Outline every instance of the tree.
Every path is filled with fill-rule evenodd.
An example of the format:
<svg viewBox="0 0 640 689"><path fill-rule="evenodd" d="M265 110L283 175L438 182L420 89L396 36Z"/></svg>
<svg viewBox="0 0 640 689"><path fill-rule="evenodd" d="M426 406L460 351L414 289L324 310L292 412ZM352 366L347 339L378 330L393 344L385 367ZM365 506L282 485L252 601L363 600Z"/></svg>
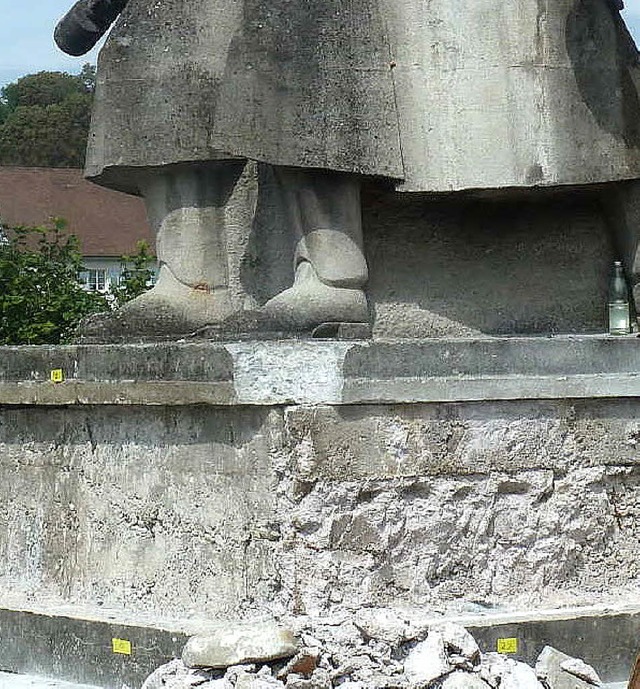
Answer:
<svg viewBox="0 0 640 689"><path fill-rule="evenodd" d="M122 256L121 282L112 292L113 300L113 306L118 307L148 290L152 281L154 274L152 266L155 262L154 258L149 252L149 246L146 241L141 240L136 243L136 253L132 255L126 255Z"/></svg>
<svg viewBox="0 0 640 689"><path fill-rule="evenodd" d="M82 259L78 249L78 238L64 233L65 222L56 218L51 227L15 228L8 230L6 242L0 243L0 345L27 344L56 344L68 341L81 319L92 313L109 310L108 302L103 296L83 290L77 280L78 274L82 269Z"/></svg>
<svg viewBox="0 0 640 689"><path fill-rule="evenodd" d="M25 76L6 86L0 92L0 165L12 165L58 167L83 167L95 81L95 68L87 63L78 76L59 72L43 72Z"/></svg>

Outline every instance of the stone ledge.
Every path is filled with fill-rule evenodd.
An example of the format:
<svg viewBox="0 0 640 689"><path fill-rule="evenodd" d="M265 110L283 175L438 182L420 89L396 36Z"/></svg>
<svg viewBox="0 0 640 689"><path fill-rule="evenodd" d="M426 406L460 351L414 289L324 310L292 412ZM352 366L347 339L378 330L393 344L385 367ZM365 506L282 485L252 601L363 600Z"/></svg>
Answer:
<svg viewBox="0 0 640 689"><path fill-rule="evenodd" d="M448 339L357 342L295 340L223 343L160 343L156 344L5 347L0 349L0 405L195 405L377 404L533 399L640 397L640 341L635 337L581 336L545 338L506 338ZM53 369L62 369L64 380L59 383L50 382Z"/></svg>

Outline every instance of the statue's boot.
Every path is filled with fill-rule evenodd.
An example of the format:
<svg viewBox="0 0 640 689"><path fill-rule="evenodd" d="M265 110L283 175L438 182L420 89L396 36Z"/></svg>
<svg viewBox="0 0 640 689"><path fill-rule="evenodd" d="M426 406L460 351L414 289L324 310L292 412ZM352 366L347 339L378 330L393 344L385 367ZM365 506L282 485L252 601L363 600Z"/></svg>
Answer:
<svg viewBox="0 0 640 689"><path fill-rule="evenodd" d="M369 323L369 313L367 300L363 289L337 286L323 281L310 261L301 261L296 268L294 285L267 302L260 311L264 316L265 322L271 323L274 329L295 332L312 332L319 326L327 323Z"/></svg>
<svg viewBox="0 0 640 689"><path fill-rule="evenodd" d="M202 330L199 335L211 338L291 335L333 336L345 330L350 336L365 337L370 334L370 316L364 288L369 273L363 249L359 179L354 175L333 172L280 167L273 170L287 211L287 221L297 239L294 261L294 282L292 286L272 298L261 308L234 315L219 325Z"/></svg>
<svg viewBox="0 0 640 689"><path fill-rule="evenodd" d="M90 341L135 338L149 339L177 337L187 335L206 325L218 323L229 317L234 309L229 293L226 236L226 228L233 210L233 191L244 164L240 161L224 161L202 166L185 166L147 174L140 184L144 197L150 222L156 233L156 248L159 265L158 279L154 287L111 313L92 316L82 324L80 337Z"/></svg>

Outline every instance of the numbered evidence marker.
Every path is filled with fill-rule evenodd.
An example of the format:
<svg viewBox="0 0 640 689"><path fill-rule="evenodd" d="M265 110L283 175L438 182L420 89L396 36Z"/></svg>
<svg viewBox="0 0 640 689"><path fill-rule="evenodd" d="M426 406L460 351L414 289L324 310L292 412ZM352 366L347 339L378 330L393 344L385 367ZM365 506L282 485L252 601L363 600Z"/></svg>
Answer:
<svg viewBox="0 0 640 689"><path fill-rule="evenodd" d="M63 369L52 369L50 372L50 376L51 382L55 383L59 383L63 382L64 378L64 374Z"/></svg>
<svg viewBox="0 0 640 689"><path fill-rule="evenodd" d="M518 638L499 638L497 641L497 652L503 654L514 654L518 652Z"/></svg>
<svg viewBox="0 0 640 689"><path fill-rule="evenodd" d="M119 654L130 655L132 654L132 646L130 641L124 639L112 638L112 649L113 653Z"/></svg>

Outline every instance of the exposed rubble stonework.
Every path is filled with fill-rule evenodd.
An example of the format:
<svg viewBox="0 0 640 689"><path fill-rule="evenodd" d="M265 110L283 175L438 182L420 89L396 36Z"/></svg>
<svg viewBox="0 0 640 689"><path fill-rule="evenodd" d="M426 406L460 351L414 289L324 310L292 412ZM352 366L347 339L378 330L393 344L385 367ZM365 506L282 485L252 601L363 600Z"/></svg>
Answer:
<svg viewBox="0 0 640 689"><path fill-rule="evenodd" d="M639 407L634 399L391 405L196 407L13 407L0 410L1 536L0 584L10 607L53 602L120 609L130 615L205 620L258 613L323 615L369 607L418 606L434 614L486 610L594 604L637 600L639 568L637 545L640 512Z"/></svg>
<svg viewBox="0 0 640 689"><path fill-rule="evenodd" d="M307 621L298 626L301 647L292 662L259 660L254 663L213 669L190 669L188 660L189 652L181 660L174 660L153 672L144 683L142 689L236 689L331 689L336 686L345 689L498 689L588 689L603 685L595 669L578 659L547 646L540 655L534 669L507 656L492 652L483 654L472 636L463 628L451 623L425 627L408 615L403 618L388 611L381 611L376 616L376 636L358 629L350 620L333 627L318 627ZM237 637L233 621L226 625L229 640ZM256 638L268 631L263 622L259 622L255 629ZM303 657L314 660L301 666L298 661ZM224 632L221 627L218 642L224 643ZM269 644L269 638L264 638L262 644Z"/></svg>

